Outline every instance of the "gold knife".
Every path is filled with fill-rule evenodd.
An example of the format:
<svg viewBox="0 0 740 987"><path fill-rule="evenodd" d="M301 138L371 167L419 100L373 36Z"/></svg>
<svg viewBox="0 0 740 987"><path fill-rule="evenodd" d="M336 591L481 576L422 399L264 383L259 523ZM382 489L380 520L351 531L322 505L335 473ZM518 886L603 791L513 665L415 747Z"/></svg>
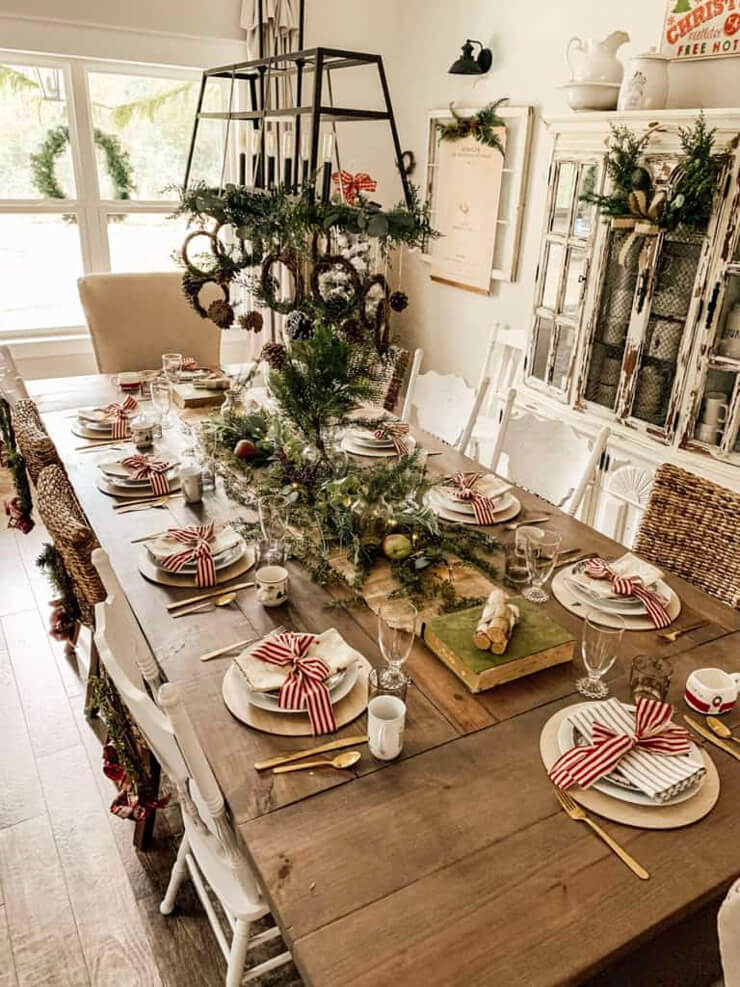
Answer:
<svg viewBox="0 0 740 987"><path fill-rule="evenodd" d="M684 714L683 719L697 732L709 742L722 749L736 759L740 761L740 753L730 744L716 736L713 732L691 717Z"/></svg>
<svg viewBox="0 0 740 987"><path fill-rule="evenodd" d="M259 771L302 759L308 756L325 752L342 749L342 748L364 743L368 741L368 735L360 735L332 741L322 745L286 755L282 755L263 761L254 763L255 769Z"/></svg>

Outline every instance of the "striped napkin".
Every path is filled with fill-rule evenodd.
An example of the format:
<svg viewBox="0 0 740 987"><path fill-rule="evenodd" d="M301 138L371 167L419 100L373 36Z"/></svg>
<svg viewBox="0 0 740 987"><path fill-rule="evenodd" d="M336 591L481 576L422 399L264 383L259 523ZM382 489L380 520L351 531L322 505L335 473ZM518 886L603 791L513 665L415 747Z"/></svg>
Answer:
<svg viewBox="0 0 740 987"><path fill-rule="evenodd" d="M168 529L167 535L185 546L183 550L167 556L161 563L162 568L174 573L180 572L184 565L192 561L196 561L196 586L202 588L215 586L217 582L217 574L211 545L214 535L214 521L201 526L192 526Z"/></svg>
<svg viewBox="0 0 740 987"><path fill-rule="evenodd" d="M121 460L122 465L133 470L135 480L148 480L153 494L166 495L170 490L167 473L171 465L168 461L157 461L143 455L134 455Z"/></svg>
<svg viewBox="0 0 740 987"><path fill-rule="evenodd" d="M657 801L664 802L696 784L706 772L703 762L697 754L671 756L641 749L635 747L623 756L605 779L633 786ZM568 718L582 738L589 744L593 743L593 723L601 723L615 733L635 736L635 716L613 697L605 701L583 707L572 712Z"/></svg>
<svg viewBox="0 0 740 987"><path fill-rule="evenodd" d="M121 439L127 437L129 432L129 415L138 408L138 403L130 394L123 403L114 402L103 407L97 408L95 410L102 412L106 419L112 419L112 437L115 439Z"/></svg>

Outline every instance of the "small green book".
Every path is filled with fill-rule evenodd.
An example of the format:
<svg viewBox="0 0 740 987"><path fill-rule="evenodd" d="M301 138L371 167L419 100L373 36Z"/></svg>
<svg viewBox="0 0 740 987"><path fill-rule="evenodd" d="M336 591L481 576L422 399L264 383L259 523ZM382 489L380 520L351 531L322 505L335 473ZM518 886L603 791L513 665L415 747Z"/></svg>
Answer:
<svg viewBox="0 0 740 987"><path fill-rule="evenodd" d="M548 616L542 608L521 598L507 600L520 609L520 619L515 627L506 652L502 656L480 650L473 645L473 635L484 608L480 606L431 618L423 627L422 637L430 648L466 685L473 692L479 692L552 666L570 661L574 652L574 638L571 632Z"/></svg>

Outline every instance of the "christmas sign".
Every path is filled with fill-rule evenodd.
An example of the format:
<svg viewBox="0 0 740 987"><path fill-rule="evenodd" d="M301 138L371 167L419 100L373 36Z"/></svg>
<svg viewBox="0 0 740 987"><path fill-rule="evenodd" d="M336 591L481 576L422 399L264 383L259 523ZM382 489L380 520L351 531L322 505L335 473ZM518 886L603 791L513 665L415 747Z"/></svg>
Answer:
<svg viewBox="0 0 740 987"><path fill-rule="evenodd" d="M667 0L666 17L662 37L661 52L673 59L686 60L736 55L740 55L740 0Z"/></svg>

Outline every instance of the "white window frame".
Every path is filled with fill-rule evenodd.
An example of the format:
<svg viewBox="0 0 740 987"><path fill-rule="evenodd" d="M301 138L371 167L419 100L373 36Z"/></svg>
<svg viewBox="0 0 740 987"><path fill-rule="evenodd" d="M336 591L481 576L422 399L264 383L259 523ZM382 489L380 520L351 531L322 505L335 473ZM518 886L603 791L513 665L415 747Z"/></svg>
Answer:
<svg viewBox="0 0 740 987"><path fill-rule="evenodd" d="M199 82L202 74L196 69L120 61L82 59L69 56L51 56L0 49L0 62L11 65L47 67L62 70L64 81L70 138L70 149L77 197L69 199L0 199L0 214L73 214L77 217L83 273L110 272L110 257L108 237L108 217L113 214L171 214L178 200L101 199L93 137L92 115L87 75L92 72L133 75ZM84 324L0 331L0 339L10 341L14 339L70 335L88 331Z"/></svg>

